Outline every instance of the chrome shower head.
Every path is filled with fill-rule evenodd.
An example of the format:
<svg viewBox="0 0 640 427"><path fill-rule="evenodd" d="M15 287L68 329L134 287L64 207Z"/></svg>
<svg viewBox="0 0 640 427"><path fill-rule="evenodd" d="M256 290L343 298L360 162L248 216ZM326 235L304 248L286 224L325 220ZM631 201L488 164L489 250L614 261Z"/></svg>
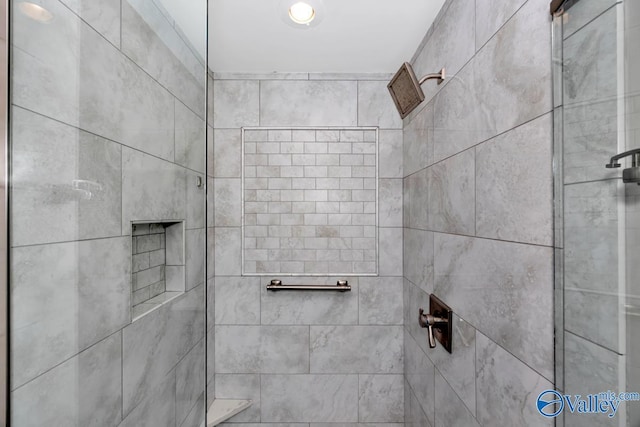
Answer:
<svg viewBox="0 0 640 427"><path fill-rule="evenodd" d="M438 84L442 83L445 77L445 72L444 67L439 73L429 74L418 81L410 63L405 62L391 80L387 87L402 119L404 118L420 104L426 98L420 86L424 81L431 79L438 79Z"/></svg>

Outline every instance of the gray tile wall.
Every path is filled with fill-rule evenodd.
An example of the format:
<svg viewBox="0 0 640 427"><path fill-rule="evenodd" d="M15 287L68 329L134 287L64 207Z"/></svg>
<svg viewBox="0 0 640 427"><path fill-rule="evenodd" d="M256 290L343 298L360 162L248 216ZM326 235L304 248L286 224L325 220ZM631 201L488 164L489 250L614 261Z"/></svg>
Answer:
<svg viewBox="0 0 640 427"><path fill-rule="evenodd" d="M195 179L204 173L205 143L205 67L174 27L151 1L44 0L43 6L56 17L45 26L17 12L13 14L12 137L13 160L11 269L12 341L11 406L14 426L199 426L203 420L204 312L204 189L196 188ZM132 271L165 262L150 251L132 267L132 253L145 245L141 235L133 247L131 221L160 222L185 220L187 293L132 323Z"/></svg>
<svg viewBox="0 0 640 427"><path fill-rule="evenodd" d="M156 223L148 224L133 224L132 229L132 305L134 312L137 305L144 303L166 291L166 282L165 278L166 260L165 254L166 246L166 235L164 226L160 223Z"/></svg>
<svg viewBox="0 0 640 427"><path fill-rule="evenodd" d="M227 425L246 426L336 427L343 426L399 427L404 422L402 256L402 124L385 87L391 75L275 74L264 75L214 74L214 146L212 159L215 196L214 215L208 219L210 235L215 235L215 275L211 270L208 334L209 366L216 376L208 378L208 389L218 398L251 398L253 407L229 420ZM350 276L351 293L267 292L264 286L283 272L321 274L314 277L298 275L281 277L284 283L311 284L334 284L339 277L328 272L358 273L371 271L356 265L367 256L374 256L376 230L379 244L379 277ZM245 257L245 271L256 275L242 275L242 128L263 128L245 131ZM378 212L374 209L376 184L374 131L338 131L347 127L378 129ZM314 265L297 264L288 257L302 250L313 256ZM261 265L264 254L281 257L276 265ZM379 218L379 227L375 227L375 213ZM277 275L259 275L270 270ZM340 231L354 233L340 237Z"/></svg>
<svg viewBox="0 0 640 427"><path fill-rule="evenodd" d="M288 129L245 128L243 134L244 173L243 178L243 274L318 275L376 275L378 268L377 237L377 170L378 136L375 128ZM233 209L223 205L219 216L224 223L232 222ZM229 180L219 180L221 187Z"/></svg>
<svg viewBox="0 0 640 427"><path fill-rule="evenodd" d="M424 84L427 100L404 121L404 335L405 425L425 427L518 425L523 426L554 425L537 413L535 403L538 393L554 385L553 333L552 151L550 19L547 0L516 1L448 0L412 61L419 76L446 67L449 77L442 85ZM453 308L454 314L453 354L449 354L439 345L434 349L428 348L426 331L417 325L418 308L429 308L429 293L434 293Z"/></svg>

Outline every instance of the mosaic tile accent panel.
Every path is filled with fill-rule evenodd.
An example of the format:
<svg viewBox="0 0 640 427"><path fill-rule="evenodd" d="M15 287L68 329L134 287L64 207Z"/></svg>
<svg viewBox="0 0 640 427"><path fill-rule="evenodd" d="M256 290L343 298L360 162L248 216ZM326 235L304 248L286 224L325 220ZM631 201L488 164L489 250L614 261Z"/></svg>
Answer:
<svg viewBox="0 0 640 427"><path fill-rule="evenodd" d="M378 132L376 128L243 128L243 164L242 187L243 199L242 250L244 275L272 274L287 275L376 275L378 270L377 223Z"/></svg>

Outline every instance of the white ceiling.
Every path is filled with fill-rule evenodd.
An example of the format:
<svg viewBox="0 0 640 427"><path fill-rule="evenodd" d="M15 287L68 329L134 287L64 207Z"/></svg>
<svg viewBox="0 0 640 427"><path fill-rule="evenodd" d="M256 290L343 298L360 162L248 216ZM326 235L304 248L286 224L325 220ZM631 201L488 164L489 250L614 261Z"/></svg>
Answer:
<svg viewBox="0 0 640 427"><path fill-rule="evenodd" d="M325 14L318 26L307 29L292 28L282 17L288 10L281 11L281 0L209 0L209 67L216 72L325 72L348 73L395 72L404 61L409 61L414 53L445 0L323 0Z"/></svg>

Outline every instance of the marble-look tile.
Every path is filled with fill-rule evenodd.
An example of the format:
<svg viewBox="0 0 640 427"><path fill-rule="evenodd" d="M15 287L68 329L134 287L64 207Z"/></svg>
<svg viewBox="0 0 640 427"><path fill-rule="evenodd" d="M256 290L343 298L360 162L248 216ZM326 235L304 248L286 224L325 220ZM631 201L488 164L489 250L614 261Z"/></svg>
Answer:
<svg viewBox="0 0 640 427"><path fill-rule="evenodd" d="M357 126L357 82L353 81L262 81L260 87L260 125L265 126ZM248 126L253 124L242 124Z"/></svg>
<svg viewBox="0 0 640 427"><path fill-rule="evenodd" d="M205 229L197 229L195 230L185 230L185 236L186 278L185 289L188 291L204 283L205 279Z"/></svg>
<svg viewBox="0 0 640 427"><path fill-rule="evenodd" d="M406 227L426 230L429 226L429 208L428 204L429 188L429 169L425 168L409 176L404 179L404 198L403 202L405 212L403 212L404 218L404 226Z"/></svg>
<svg viewBox="0 0 640 427"><path fill-rule="evenodd" d="M16 48L13 55L13 102L17 105L109 139L120 142L169 160L173 160L174 138L174 99L172 95L100 35L59 2L55 0L45 0L43 6L56 17L45 26L20 14L14 16L14 31L12 40Z"/></svg>
<svg viewBox="0 0 640 427"><path fill-rule="evenodd" d="M186 175L184 169L176 165L138 151L123 147L122 158L122 227L125 231L129 229L131 221L145 221L182 220L186 218Z"/></svg>
<svg viewBox="0 0 640 427"><path fill-rule="evenodd" d="M404 239L403 243L404 247L403 270L405 278L425 291L429 293L433 292L434 280L433 272L434 252L434 234L429 231L405 228L404 231Z"/></svg>
<svg viewBox="0 0 640 427"><path fill-rule="evenodd" d="M378 230L379 251L378 260L379 264L378 271L381 276L401 276L403 267L403 229L399 227L393 228L380 227Z"/></svg>
<svg viewBox="0 0 640 427"><path fill-rule="evenodd" d="M456 393L451 387L440 373L436 371L435 378L435 405L438 409L436 410L434 427L480 427L473 415L465 406Z"/></svg>
<svg viewBox="0 0 640 427"><path fill-rule="evenodd" d="M214 209L215 227L227 227L240 226L242 209L241 180L236 178L216 178L214 181L215 190L214 191L215 205Z"/></svg>
<svg viewBox="0 0 640 427"><path fill-rule="evenodd" d="M589 22L596 18L613 5L617 3L616 0L585 0L578 6L568 8L563 15L563 36L565 39L570 37L577 31L582 29Z"/></svg>
<svg viewBox="0 0 640 427"><path fill-rule="evenodd" d="M18 246L114 236L121 235L121 192L120 188L121 170L121 150L120 145L14 106L12 110L12 234L12 246Z"/></svg>
<svg viewBox="0 0 640 427"><path fill-rule="evenodd" d="M205 124L204 120L198 116L181 102L177 100L175 102L175 162L186 167L198 172L205 173L206 160L205 151L206 147Z"/></svg>
<svg viewBox="0 0 640 427"><path fill-rule="evenodd" d="M403 223L403 214L402 210L403 204L403 180L399 179L380 179L378 185L378 204L379 226L384 227L402 227Z"/></svg>
<svg viewBox="0 0 640 427"><path fill-rule="evenodd" d="M261 419L263 423L302 422L358 422L358 375L263 375L261 385Z"/></svg>
<svg viewBox="0 0 640 427"><path fill-rule="evenodd" d="M427 175L428 193L428 201L427 205L429 230L471 235L475 234L475 200L476 196L475 169L475 151L468 150L429 167Z"/></svg>
<svg viewBox="0 0 640 427"><path fill-rule="evenodd" d="M198 400L191 410L187 417L179 427L205 427L205 421L206 411L204 397L204 393L201 394Z"/></svg>
<svg viewBox="0 0 640 427"><path fill-rule="evenodd" d="M215 274L221 276L232 276L241 274L241 231L239 227L216 227L215 232L215 254L214 258L215 268Z"/></svg>
<svg viewBox="0 0 640 427"><path fill-rule="evenodd" d="M410 392L410 397L406 400L409 400L409 406L408 415L405 414L405 427L430 427L433 425L434 419L429 417L417 399L416 395Z"/></svg>
<svg viewBox="0 0 640 427"><path fill-rule="evenodd" d="M358 309L359 281L364 279L353 277L349 277L349 283L352 287L352 291L343 293L339 292L325 292L317 293L304 291L276 292L266 291L266 285L270 279L265 277L261 279L259 286L261 297L261 324L306 325L354 325L358 323ZM338 278L334 277L295 277L283 280L285 284L315 285L319 284L335 285Z"/></svg>
<svg viewBox="0 0 640 427"><path fill-rule="evenodd" d="M311 342L310 368L312 373L402 373L403 353L402 348L403 334L401 326L310 326Z"/></svg>
<svg viewBox="0 0 640 427"><path fill-rule="evenodd" d="M480 50L483 45L513 16L516 11L522 7L526 0L476 0L475 9L475 21L476 27L475 42L476 50Z"/></svg>
<svg viewBox="0 0 640 427"><path fill-rule="evenodd" d="M143 0L127 0L122 3L122 51L134 62L152 76L199 116L204 119L206 101L205 96L206 72L201 59L196 56L173 25L163 14L156 4ZM205 6L200 6L200 13L206 13ZM205 34L199 35L204 38Z"/></svg>
<svg viewBox="0 0 640 427"><path fill-rule="evenodd" d="M478 236L513 241L552 246L552 215L553 209L551 145L552 139L552 116L548 114L499 136L476 147L476 232ZM527 159L519 163L512 160L518 158Z"/></svg>
<svg viewBox="0 0 640 427"><path fill-rule="evenodd" d="M117 333L99 342L85 351L69 359L48 372L11 393L11 411L12 425L28 427L51 426L96 426L117 425L122 417L121 394L121 334Z"/></svg>
<svg viewBox="0 0 640 427"><path fill-rule="evenodd" d="M435 234L435 294L456 311L459 315L547 378L553 378L553 313L550 309L553 305L553 250L549 248L459 236Z"/></svg>
<svg viewBox="0 0 640 427"><path fill-rule="evenodd" d="M475 8L465 0L453 0L448 7L446 13L436 25L426 45L413 62L414 69L419 78L425 74L437 72L445 67L447 76L455 76L462 67L475 53ZM431 82L423 86L427 102L442 86Z"/></svg>
<svg viewBox="0 0 640 427"><path fill-rule="evenodd" d="M383 130L378 131L379 138L378 147L378 176L381 178L403 178L403 132L399 130Z"/></svg>
<svg viewBox="0 0 640 427"><path fill-rule="evenodd" d="M358 81L357 86L358 108L358 126L376 126L385 129L402 129L402 122L387 88L388 80L381 81Z"/></svg>
<svg viewBox="0 0 640 427"><path fill-rule="evenodd" d="M445 380L455 393L460 401L466 406L468 411L475 417L476 411L476 394L475 379L476 367L475 362L476 349L475 340L476 330L469 324L455 314L453 314L453 325L452 353L448 353L438 342L435 349L431 349L427 354Z"/></svg>
<svg viewBox="0 0 640 427"><path fill-rule="evenodd" d="M221 178L239 178L241 174L241 132L239 129L214 129L214 149L210 156L213 156L213 176Z"/></svg>
<svg viewBox="0 0 640 427"><path fill-rule="evenodd" d="M177 425L181 425L185 420L202 395L205 385L205 355L204 336L202 340L193 347L187 355L180 361L176 367L176 398L176 421Z"/></svg>
<svg viewBox="0 0 640 427"><path fill-rule="evenodd" d="M531 369L526 365L482 334L477 333L476 339L477 387L477 418L481 425L554 426L554 420L541 417L536 408L536 398L542 391L553 388L553 384Z"/></svg>
<svg viewBox="0 0 640 427"><path fill-rule="evenodd" d="M563 46L563 86L564 90L563 99L565 105L589 101L615 98L617 93L618 79L616 73L609 73L610 67L618 62L617 8L624 6L620 5L610 9L582 28L564 41Z"/></svg>
<svg viewBox="0 0 640 427"><path fill-rule="evenodd" d="M161 373L157 381L158 384L143 401L128 413L124 412L124 419L118 427L139 427L143 426L164 427L174 427L176 424L176 377L175 370L172 370L167 373Z"/></svg>
<svg viewBox="0 0 640 427"><path fill-rule="evenodd" d="M216 398L225 399L250 399L252 402L251 406L230 419L229 422L235 423L246 422L260 422L260 416L261 401L260 392L260 383L261 385L260 375L250 374L215 374L215 380Z"/></svg>
<svg viewBox="0 0 640 427"><path fill-rule="evenodd" d="M358 306L359 320L360 325L403 325L403 281L401 277L360 277Z"/></svg>
<svg viewBox="0 0 640 427"><path fill-rule="evenodd" d="M258 126L260 123L260 82L256 81L226 81L214 80L214 128L239 128L245 126Z"/></svg>
<svg viewBox="0 0 640 427"><path fill-rule="evenodd" d="M11 312L12 365L11 374L12 387L18 387L120 329L131 321L130 248L130 237L115 238L16 248L12 249L11 270L11 305L17 308Z"/></svg>
<svg viewBox="0 0 640 427"><path fill-rule="evenodd" d="M564 393L575 395L593 394L609 390L617 392L620 388L619 375L619 370L624 364L623 357L570 333L565 333L564 340L564 356L566 361L564 374L565 380L565 386ZM578 427L587 424L594 427L617 426L620 422L620 413L614 418L599 414L571 414L567 409L563 412L565 427ZM636 403L632 402L624 403L620 405L625 405L628 412ZM633 383L628 383L633 387L638 385Z"/></svg>
<svg viewBox="0 0 640 427"><path fill-rule="evenodd" d="M435 399L435 379L434 381L435 370L434 366L428 357L415 340L413 336L405 331L404 338L404 350L405 354L404 375L409 384L415 400L420 406L425 413L432 425L434 420L436 409L434 405ZM424 328L420 337L424 337L425 343L428 337ZM417 320L417 312L415 318Z"/></svg>
<svg viewBox="0 0 640 427"><path fill-rule="evenodd" d="M616 179L569 185L564 186L564 281L566 289L586 289L604 292L618 292L618 272L619 243L618 232L619 223L618 216L618 206L622 201L620 196L622 183Z"/></svg>
<svg viewBox="0 0 640 427"><path fill-rule="evenodd" d="M304 326L215 326L215 346L216 350L215 363L217 373L309 373L309 328Z"/></svg>
<svg viewBox="0 0 640 427"><path fill-rule="evenodd" d="M243 325L260 324L261 315L260 310L261 285L258 277L223 277L219 276L215 278L215 325L221 325L228 324Z"/></svg>
<svg viewBox="0 0 640 427"><path fill-rule="evenodd" d="M429 103L424 106L416 115L404 121L411 120L403 127L403 167L405 176L412 174L428 166L433 163L434 137L434 103Z"/></svg>
<svg viewBox="0 0 640 427"><path fill-rule="evenodd" d="M94 29L118 48L120 45L120 17L121 9L119 0L111 0L96 2L89 0L60 0L85 21Z"/></svg>
<svg viewBox="0 0 640 427"><path fill-rule="evenodd" d="M613 320L605 322L600 320L605 318L612 319L617 319L620 315L622 309L619 296L614 293L606 293L586 290L565 288L564 303L564 326L566 330L587 339L613 351L621 352L618 322Z"/></svg>
<svg viewBox="0 0 640 427"><path fill-rule="evenodd" d="M123 329L123 401L125 414L147 398L158 388L165 374L173 368L204 335L205 330L204 317L203 287L201 286L190 291L142 317Z"/></svg>
<svg viewBox="0 0 640 427"><path fill-rule="evenodd" d="M403 375L359 375L359 422L402 422L404 419L404 380Z"/></svg>

